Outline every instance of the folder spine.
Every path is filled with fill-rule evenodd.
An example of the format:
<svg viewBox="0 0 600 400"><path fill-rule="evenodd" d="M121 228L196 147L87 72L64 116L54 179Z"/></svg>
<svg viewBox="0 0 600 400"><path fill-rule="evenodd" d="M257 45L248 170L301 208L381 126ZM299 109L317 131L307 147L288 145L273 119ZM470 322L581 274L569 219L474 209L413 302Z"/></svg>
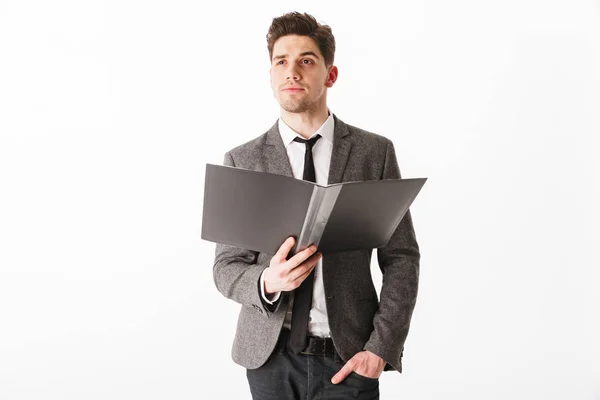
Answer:
<svg viewBox="0 0 600 400"><path fill-rule="evenodd" d="M330 215L334 207L338 197L342 189L343 185L337 185L326 187L315 186L310 200L306 216L294 253L301 251L312 244L318 246Z"/></svg>

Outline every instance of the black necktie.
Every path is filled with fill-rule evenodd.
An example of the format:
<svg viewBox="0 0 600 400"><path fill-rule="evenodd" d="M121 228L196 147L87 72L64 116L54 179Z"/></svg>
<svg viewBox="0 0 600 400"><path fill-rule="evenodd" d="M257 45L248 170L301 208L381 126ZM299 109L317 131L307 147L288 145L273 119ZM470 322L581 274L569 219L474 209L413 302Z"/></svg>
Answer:
<svg viewBox="0 0 600 400"><path fill-rule="evenodd" d="M314 278L314 269L295 291L292 313L291 330L288 346L296 355L306 348L307 344L307 334L310 309L312 304L312 297ZM321 136L317 135L309 140L304 140L296 136L294 141L306 144L304 163L303 180L316 182L315 170L312 153L312 149L314 145Z"/></svg>

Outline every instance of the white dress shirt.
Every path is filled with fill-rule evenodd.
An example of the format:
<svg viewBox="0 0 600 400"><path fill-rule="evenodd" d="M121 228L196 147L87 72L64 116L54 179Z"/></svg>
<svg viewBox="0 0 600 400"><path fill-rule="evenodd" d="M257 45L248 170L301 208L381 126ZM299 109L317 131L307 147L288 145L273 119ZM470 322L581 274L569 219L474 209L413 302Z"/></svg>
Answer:
<svg viewBox="0 0 600 400"><path fill-rule="evenodd" d="M321 138L317 141L312 150L316 176L316 183L320 185L327 185L334 138L334 119L329 109L329 116L323 124L311 137L320 134ZM322 259L320 259L315 268L312 304L310 311L308 329L310 335L322 337L330 337L330 332L326 307L322 273ZM292 170L294 178L303 179L304 160L306 144L293 141L296 136L305 139L294 131L280 118L278 122L278 128L284 144ZM270 301L264 292L264 271L260 279L262 297L267 303L272 304L279 298L280 292L270 295ZM284 328L291 329L292 302L290 302L284 322Z"/></svg>

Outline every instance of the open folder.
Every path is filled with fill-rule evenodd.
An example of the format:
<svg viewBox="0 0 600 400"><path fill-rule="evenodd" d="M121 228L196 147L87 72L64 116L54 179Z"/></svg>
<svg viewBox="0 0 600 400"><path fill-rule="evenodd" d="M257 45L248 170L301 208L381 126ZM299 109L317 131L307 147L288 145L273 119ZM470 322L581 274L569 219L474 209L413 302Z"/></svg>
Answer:
<svg viewBox="0 0 600 400"><path fill-rule="evenodd" d="M323 253L377 248L385 246L424 184L428 178L376 180L338 183L325 186L287 176L227 166L207 164L206 168L201 239L274 255L288 236L296 237L296 243L290 254L294 254L313 244Z"/></svg>

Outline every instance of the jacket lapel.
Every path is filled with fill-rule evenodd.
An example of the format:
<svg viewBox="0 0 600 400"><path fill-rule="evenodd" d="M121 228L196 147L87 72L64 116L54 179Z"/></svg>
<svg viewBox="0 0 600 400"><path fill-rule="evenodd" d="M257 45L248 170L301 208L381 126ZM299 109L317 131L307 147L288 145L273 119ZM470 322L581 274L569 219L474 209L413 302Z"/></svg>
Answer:
<svg viewBox="0 0 600 400"><path fill-rule="evenodd" d="M346 124L333 114L334 120L334 134L333 149L330 163L330 167L328 180L328 184L342 183L343 173L346 167L352 145L350 141L344 138L349 132Z"/></svg>
<svg viewBox="0 0 600 400"><path fill-rule="evenodd" d="M293 177L293 173L291 167L284 144L278 129L278 121L266 132L266 139L263 148L263 158L265 171L270 173L283 175Z"/></svg>

